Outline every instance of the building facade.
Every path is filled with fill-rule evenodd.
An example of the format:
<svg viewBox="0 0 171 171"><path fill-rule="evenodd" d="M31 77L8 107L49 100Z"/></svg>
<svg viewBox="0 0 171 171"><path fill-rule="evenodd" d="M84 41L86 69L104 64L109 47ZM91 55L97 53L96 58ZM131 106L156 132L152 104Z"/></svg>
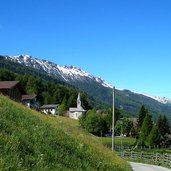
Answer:
<svg viewBox="0 0 171 171"><path fill-rule="evenodd" d="M40 111L46 114L50 114L57 115L58 114L57 110L59 106L58 104L47 104L49 105L44 105L40 107Z"/></svg>

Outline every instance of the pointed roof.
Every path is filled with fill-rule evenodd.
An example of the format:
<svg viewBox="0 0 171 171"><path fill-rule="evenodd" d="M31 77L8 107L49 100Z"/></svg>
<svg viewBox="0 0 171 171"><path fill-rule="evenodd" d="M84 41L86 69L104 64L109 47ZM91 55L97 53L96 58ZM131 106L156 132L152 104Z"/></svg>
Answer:
<svg viewBox="0 0 171 171"><path fill-rule="evenodd" d="M19 82L20 81L0 81L0 89L10 89L16 86Z"/></svg>

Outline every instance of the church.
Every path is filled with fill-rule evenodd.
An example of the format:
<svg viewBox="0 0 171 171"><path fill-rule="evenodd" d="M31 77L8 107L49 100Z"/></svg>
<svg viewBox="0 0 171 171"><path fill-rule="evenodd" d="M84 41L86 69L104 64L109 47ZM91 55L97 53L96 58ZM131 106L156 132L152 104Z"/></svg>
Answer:
<svg viewBox="0 0 171 171"><path fill-rule="evenodd" d="M72 108L74 107L69 108L69 116L70 118L78 120L78 119L87 111L83 109L81 105L81 102L80 93L78 93L77 104L77 108Z"/></svg>

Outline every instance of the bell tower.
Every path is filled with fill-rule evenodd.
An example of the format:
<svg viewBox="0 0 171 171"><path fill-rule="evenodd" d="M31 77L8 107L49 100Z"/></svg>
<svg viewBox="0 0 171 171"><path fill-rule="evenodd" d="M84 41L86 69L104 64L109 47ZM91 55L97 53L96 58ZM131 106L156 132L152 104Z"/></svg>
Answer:
<svg viewBox="0 0 171 171"><path fill-rule="evenodd" d="M81 108L81 104L80 93L78 93L77 104L77 108Z"/></svg>

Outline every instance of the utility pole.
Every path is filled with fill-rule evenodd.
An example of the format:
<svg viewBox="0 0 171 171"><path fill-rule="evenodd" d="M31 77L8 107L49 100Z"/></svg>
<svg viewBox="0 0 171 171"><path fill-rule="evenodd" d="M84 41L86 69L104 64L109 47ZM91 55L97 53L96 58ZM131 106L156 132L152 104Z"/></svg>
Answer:
<svg viewBox="0 0 171 171"><path fill-rule="evenodd" d="M113 112L112 125L112 151L114 151L114 132L115 118L115 87L113 87Z"/></svg>

